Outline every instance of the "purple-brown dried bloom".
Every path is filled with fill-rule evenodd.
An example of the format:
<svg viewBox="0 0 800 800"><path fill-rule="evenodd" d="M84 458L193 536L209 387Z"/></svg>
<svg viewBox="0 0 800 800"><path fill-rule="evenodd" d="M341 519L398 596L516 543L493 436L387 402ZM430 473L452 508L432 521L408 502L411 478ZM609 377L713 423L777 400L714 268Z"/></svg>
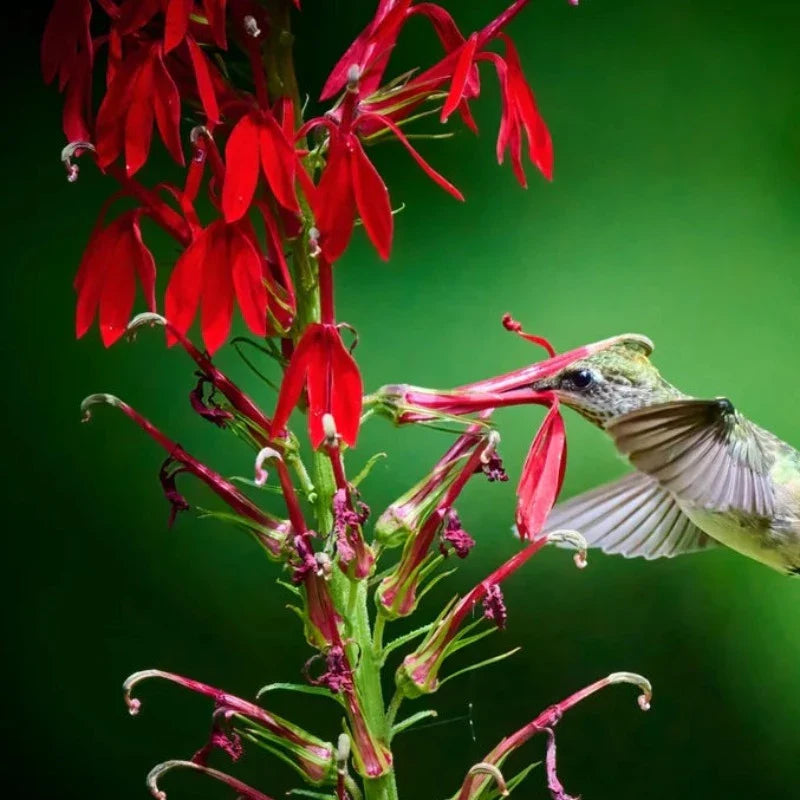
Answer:
<svg viewBox="0 0 800 800"><path fill-rule="evenodd" d="M215 388L212 380L203 373L197 372L198 381L195 387L189 394L190 403L194 411L207 420L219 427L224 428L228 422L234 419L234 415L228 411L219 407L214 400ZM207 398L205 394L205 389L206 384L212 386Z"/></svg>
<svg viewBox="0 0 800 800"><path fill-rule="evenodd" d="M499 629L505 629L508 615L502 591L499 584L495 584L490 585L483 600L484 617L494 622Z"/></svg>
<svg viewBox="0 0 800 800"><path fill-rule="evenodd" d="M326 671L317 678L310 677L308 670L310 665L321 656L316 655L307 661L304 670L307 679L314 685L325 686L335 693L353 690L352 674L342 646L334 644L325 655Z"/></svg>
<svg viewBox="0 0 800 800"><path fill-rule="evenodd" d="M507 482L509 478L507 473L504 467L502 459L496 449L485 459L481 461L480 469L490 482Z"/></svg>
<svg viewBox="0 0 800 800"><path fill-rule="evenodd" d="M439 551L446 557L449 552L446 545L450 544L453 550L460 559L465 558L475 544L475 540L470 535L462 526L457 512L451 508L446 512L444 524L440 534Z"/></svg>
<svg viewBox="0 0 800 800"><path fill-rule="evenodd" d="M192 761L197 764L206 765L209 756L214 749L219 749L226 753L232 761L236 762L241 758L244 750L240 736L235 732L229 733L222 730L215 724L210 735L208 742L192 756Z"/></svg>
<svg viewBox="0 0 800 800"><path fill-rule="evenodd" d="M369 575L374 565L374 554L364 539L362 527L370 513L369 507L359 500L353 501L351 498L352 490L342 485L334 494L332 502L334 521L334 532L336 539L336 548L339 559L339 565L343 572L356 579L361 579Z"/></svg>

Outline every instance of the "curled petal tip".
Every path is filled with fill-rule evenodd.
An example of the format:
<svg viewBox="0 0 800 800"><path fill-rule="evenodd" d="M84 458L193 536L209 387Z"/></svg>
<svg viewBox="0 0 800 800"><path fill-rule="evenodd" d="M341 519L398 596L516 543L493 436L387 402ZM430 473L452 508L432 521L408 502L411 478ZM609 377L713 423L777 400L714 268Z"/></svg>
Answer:
<svg viewBox="0 0 800 800"><path fill-rule="evenodd" d="M638 686L643 693L637 698L638 706L644 711L650 710L652 695L652 685L648 679L636 673L628 672L615 672L608 676L607 680L609 684L620 683L627 683Z"/></svg>
<svg viewBox="0 0 800 800"><path fill-rule="evenodd" d="M547 534L548 543L559 544L567 544L573 546L577 551L574 556L574 562L579 569L583 569L587 566L588 562L587 554L588 544L584 536L578 532L573 530L560 530Z"/></svg>
<svg viewBox="0 0 800 800"><path fill-rule="evenodd" d="M117 407L122 406L122 401L116 396L106 393L95 393L84 398L80 405L80 409L82 413L82 421L87 422L91 420L91 406L98 404L105 404Z"/></svg>
<svg viewBox="0 0 800 800"><path fill-rule="evenodd" d="M468 776L472 776L478 774L486 774L491 776L494 780L497 786L498 791L501 796L505 797L510 794L507 784L501 771L497 766L489 762L480 762L473 765L468 771Z"/></svg>
<svg viewBox="0 0 800 800"><path fill-rule="evenodd" d="M254 481L257 486L261 487L266 484L268 477L268 472L263 466L265 462L270 459L282 460L281 454L276 450L270 447L265 447L260 450L255 459L255 477Z"/></svg>

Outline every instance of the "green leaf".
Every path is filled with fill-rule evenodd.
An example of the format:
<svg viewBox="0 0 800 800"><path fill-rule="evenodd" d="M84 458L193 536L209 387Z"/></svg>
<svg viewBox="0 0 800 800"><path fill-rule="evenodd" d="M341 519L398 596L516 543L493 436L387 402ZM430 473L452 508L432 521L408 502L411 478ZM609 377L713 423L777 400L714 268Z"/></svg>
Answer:
<svg viewBox="0 0 800 800"><path fill-rule="evenodd" d="M434 718L438 716L438 712L432 709L428 709L416 713L410 716L393 726L390 733L390 740L398 734L406 730L420 721L427 718Z"/></svg>
<svg viewBox="0 0 800 800"><path fill-rule="evenodd" d="M261 687L255 695L258 700L262 695L271 691L282 690L326 697L333 700L341 705L343 702L340 696L334 693L325 687L317 686L313 686L288 682L276 682Z"/></svg>
<svg viewBox="0 0 800 800"><path fill-rule="evenodd" d="M408 633L400 636L391 641L384 646L383 651L384 658L390 652L407 643L427 633L433 626L435 622L431 622Z"/></svg>
<svg viewBox="0 0 800 800"><path fill-rule="evenodd" d="M336 796L333 794L328 794L305 789L292 789L285 793L288 796L298 796L314 798L318 800L336 800Z"/></svg>
<svg viewBox="0 0 800 800"><path fill-rule="evenodd" d="M278 486L266 484L260 485L256 483L253 479L242 476L234 475L236 476L230 476L229 480L232 482L242 484L252 488L276 494L282 494L282 489Z"/></svg>
<svg viewBox="0 0 800 800"><path fill-rule="evenodd" d="M384 452L378 452L369 458L364 466L350 483L356 488L370 473L377 461L383 458L387 458L388 454Z"/></svg>
<svg viewBox="0 0 800 800"><path fill-rule="evenodd" d="M503 660L519 651L522 647L517 647L506 652L477 663L470 665L455 672L441 680L440 686L455 678L480 668Z"/></svg>

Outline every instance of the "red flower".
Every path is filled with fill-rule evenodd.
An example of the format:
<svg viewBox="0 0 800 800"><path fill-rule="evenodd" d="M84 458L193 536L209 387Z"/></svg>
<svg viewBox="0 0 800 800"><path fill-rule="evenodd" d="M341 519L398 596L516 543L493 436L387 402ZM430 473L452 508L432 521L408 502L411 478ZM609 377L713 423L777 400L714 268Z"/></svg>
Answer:
<svg viewBox="0 0 800 800"><path fill-rule="evenodd" d="M232 130L226 145L226 174L222 194L222 207L226 221L233 222L241 218L247 211L252 201L259 175L259 162L272 192L282 206L291 211L299 211L295 190L297 160L293 145L273 115L268 112L252 111L243 116Z"/></svg>
<svg viewBox="0 0 800 800"><path fill-rule="evenodd" d="M153 256L142 241L140 226L140 211L131 211L122 215L104 228L96 227L84 254L74 284L78 297L76 313L76 334L79 339L87 332L99 310L99 318L102 341L107 348L125 332L134 304L136 279L140 282L148 309L155 310L155 266Z"/></svg>
<svg viewBox="0 0 800 800"><path fill-rule="evenodd" d="M90 139L89 131L91 115L91 76L94 49L90 31L91 7L89 0L56 0L48 18L41 45L41 63L45 82L50 83L58 77L59 90L65 93L63 116L63 128L68 141L85 141Z"/></svg>
<svg viewBox="0 0 800 800"><path fill-rule="evenodd" d="M226 0L200 0L201 9L197 9L193 0L127 0L120 4L120 11L116 26L123 35L135 33L148 24L155 15L164 12L164 52L167 53L179 45L185 37L191 22L196 29L201 30L207 28L210 36L203 36L204 40L209 38L222 48L226 48L225 12Z"/></svg>
<svg viewBox="0 0 800 800"><path fill-rule="evenodd" d="M126 55L118 65L98 112L96 124L96 145L99 165L104 168L111 164L124 150L127 175L134 175L148 158L154 120L168 151L179 164L184 163L179 130L180 114L180 99L178 90L164 63L162 44L152 43Z"/></svg>
<svg viewBox="0 0 800 800"><path fill-rule="evenodd" d="M519 534L522 539L530 540L537 536L540 532L561 488L566 462L566 442L564 424L558 408L558 401L554 398L551 407L535 437L525 461L517 491L518 502L516 513L516 523Z"/></svg>
<svg viewBox="0 0 800 800"><path fill-rule="evenodd" d="M284 375L273 420L272 433L277 436L285 427L291 412L298 403L304 386L307 390L309 409L308 413L310 438L313 447L318 447L325 438L322 419L325 414L332 415L338 433L347 444L354 447L359 429L363 390L361 377L355 361L344 345L335 325L314 323L306 328L294 352Z"/></svg>
<svg viewBox="0 0 800 800"><path fill-rule="evenodd" d="M202 300L202 338L210 354L224 343L230 328L235 297L247 326L255 335L264 336L267 332L268 285L273 280L265 269L266 263L258 248L254 233L246 221L230 225L221 220L217 220L200 232L178 260L166 291L165 306L167 320L182 334L187 333ZM168 333L170 345L177 341Z"/></svg>

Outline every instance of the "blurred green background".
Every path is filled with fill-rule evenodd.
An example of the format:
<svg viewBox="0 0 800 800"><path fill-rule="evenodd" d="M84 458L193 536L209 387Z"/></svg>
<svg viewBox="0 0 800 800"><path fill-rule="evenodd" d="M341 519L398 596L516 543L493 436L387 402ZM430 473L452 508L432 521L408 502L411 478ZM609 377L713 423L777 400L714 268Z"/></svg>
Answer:
<svg viewBox="0 0 800 800"><path fill-rule="evenodd" d="M799 446L797 349L800 296L800 9L788 2L587 0L579 9L557 0L537 0L511 27L556 144L556 176L549 186L529 169L531 188L523 192L492 156L499 112L496 81L487 70L478 110L479 139L461 130L452 141L420 143L427 157L465 192L468 203L460 206L430 183L396 145L374 150L400 213L392 262L380 264L359 231L337 274L339 314L360 330L358 354L368 388L399 381L446 387L523 365L542 354L501 329L500 315L507 310L562 349L626 331L644 332L657 342L656 363L682 389L700 395L728 394L749 416ZM79 424L79 399L96 390L120 394L191 450L226 474L248 474L252 456L230 436L202 423L187 408L192 366L152 332L104 352L96 333L74 342L72 277L103 197L113 188L85 163L78 184L68 185L58 161L60 101L55 91L39 85L38 40L46 3L6 11L3 141L5 490L6 754L29 796L143 798L145 773L154 762L189 755L204 741L209 704L172 686L147 686L140 718L128 718L119 687L130 671L158 665L249 696L263 683L294 678L309 652L274 580L278 573L245 537L218 524L184 515L170 532L156 477L162 454L121 415L101 409L89 427ZM793 796L800 780L799 583L722 550L669 562L624 561L596 555L582 574L563 552L544 552L506 585L510 628L476 648L476 657L523 645L514 659L449 685L433 698L442 724L397 739L402 796L436 799L453 793L467 766L547 705L612 670L644 672L656 686L653 710L641 715L630 688L613 689L570 712L559 727L560 772L567 791L597 799ZM458 509L479 545L459 572L424 602L420 617L431 618L442 600L470 586L512 552L513 485L541 411L520 408L498 414L510 484L472 486ZM449 442L443 433L402 429L372 419L364 429L353 464L382 449L392 452L365 485L366 500L378 511L425 471ZM372 3L304 0L298 47L303 88L316 97L327 70L368 16ZM601 433L570 414L566 497L626 470ZM265 754L248 752L238 772L277 798L293 784L292 773ZM273 708L334 737L338 723L325 704L276 697ZM396 70L431 61L438 50L424 23L416 21L400 44ZM504 6L502 0L448 3L466 30L477 28ZM220 798L225 791L193 776L175 775L167 785L172 797ZM274 399L227 348L219 360L270 409ZM518 792L521 797L548 798L541 770ZM164 277L177 252L150 233ZM542 741L529 745L528 759L542 757ZM194 486L185 487L193 499L212 502Z"/></svg>

